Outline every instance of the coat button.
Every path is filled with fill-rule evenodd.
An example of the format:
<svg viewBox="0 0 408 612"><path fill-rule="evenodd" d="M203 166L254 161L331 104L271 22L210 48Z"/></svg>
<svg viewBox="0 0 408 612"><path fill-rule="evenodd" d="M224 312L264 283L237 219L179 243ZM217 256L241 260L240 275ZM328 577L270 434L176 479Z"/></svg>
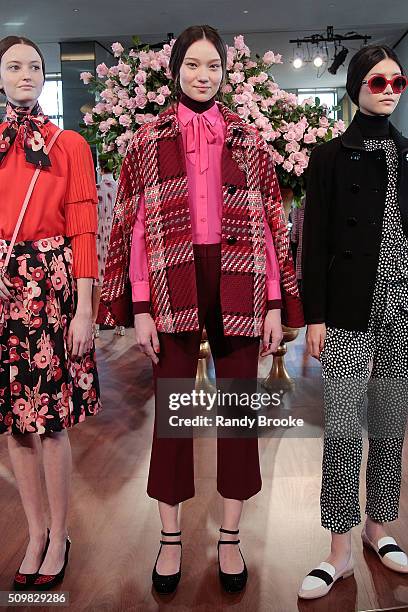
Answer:
<svg viewBox="0 0 408 612"><path fill-rule="evenodd" d="M357 223L357 218L355 217L348 217L347 220L347 225L351 226L355 226Z"/></svg>
<svg viewBox="0 0 408 612"><path fill-rule="evenodd" d="M235 193L237 189L238 188L234 185L231 185L228 189L228 193L231 195L235 194Z"/></svg>
<svg viewBox="0 0 408 612"><path fill-rule="evenodd" d="M408 161L408 153L406 153L405 156L405 161Z"/></svg>
<svg viewBox="0 0 408 612"><path fill-rule="evenodd" d="M355 151L351 153L350 158L353 161L359 161L361 157L361 155L360 153Z"/></svg>
<svg viewBox="0 0 408 612"><path fill-rule="evenodd" d="M227 241L228 244L232 245L236 243L237 239L235 236L228 236Z"/></svg>
<svg viewBox="0 0 408 612"><path fill-rule="evenodd" d="M374 226L378 224L377 223L376 219L370 217L368 220L368 222L369 224Z"/></svg>
<svg viewBox="0 0 408 612"><path fill-rule="evenodd" d="M353 255L352 251L350 250L345 250L343 253L343 257L346 259L351 259Z"/></svg>
<svg viewBox="0 0 408 612"><path fill-rule="evenodd" d="M355 194L359 192L360 190L360 185L356 184L352 184L350 188L351 192Z"/></svg>

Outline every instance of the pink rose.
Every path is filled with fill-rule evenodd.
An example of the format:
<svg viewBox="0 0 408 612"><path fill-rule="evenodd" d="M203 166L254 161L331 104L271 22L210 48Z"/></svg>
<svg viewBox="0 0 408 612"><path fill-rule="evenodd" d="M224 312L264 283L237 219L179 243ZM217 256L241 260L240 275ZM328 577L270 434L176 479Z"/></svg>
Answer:
<svg viewBox="0 0 408 612"><path fill-rule="evenodd" d="M316 138L314 134L309 132L305 134L303 138L304 142L307 144L315 143L316 142Z"/></svg>
<svg viewBox="0 0 408 612"><path fill-rule="evenodd" d="M131 83L132 79L132 75L130 74L122 74L119 79L122 86L126 87Z"/></svg>
<svg viewBox="0 0 408 612"><path fill-rule="evenodd" d="M92 73L88 72L81 72L80 74L80 78L83 82L85 85L89 84L93 77Z"/></svg>
<svg viewBox="0 0 408 612"><path fill-rule="evenodd" d="M165 98L163 94L159 94L158 96L157 94L156 100L155 100L157 104L162 105L165 103Z"/></svg>
<svg viewBox="0 0 408 612"><path fill-rule="evenodd" d="M106 121L109 127L110 127L117 124L117 120L115 118L111 117L109 117Z"/></svg>
<svg viewBox="0 0 408 612"><path fill-rule="evenodd" d="M150 61L150 65L151 69L155 71L159 71L161 70L161 66L159 61L156 59L154 59Z"/></svg>
<svg viewBox="0 0 408 612"><path fill-rule="evenodd" d="M104 112L106 107L104 103L98 102L93 109L93 113L100 115L101 114Z"/></svg>
<svg viewBox="0 0 408 612"><path fill-rule="evenodd" d="M288 142L285 147L285 151L289 153L296 152L297 152L300 150L300 146L296 140L295 140Z"/></svg>
<svg viewBox="0 0 408 612"><path fill-rule="evenodd" d="M233 72L228 74L229 80L232 84L237 84L243 82L245 79L245 77L243 73L241 72Z"/></svg>
<svg viewBox="0 0 408 612"><path fill-rule="evenodd" d="M243 35L239 35L234 37L234 48L240 51L244 50L245 46L244 38Z"/></svg>
<svg viewBox="0 0 408 612"><path fill-rule="evenodd" d="M125 127L129 127L130 126L132 122L131 118L128 114L124 114L119 117L119 124Z"/></svg>
<svg viewBox="0 0 408 612"><path fill-rule="evenodd" d="M158 91L160 91L158 92L164 96L168 96L172 93L167 85L164 86L160 87Z"/></svg>
<svg viewBox="0 0 408 612"><path fill-rule="evenodd" d="M86 113L83 119L85 124L88 125L92 125L94 122L91 113Z"/></svg>
<svg viewBox="0 0 408 612"><path fill-rule="evenodd" d="M116 116L120 116L124 111L123 107L121 105L117 105L113 107L113 112Z"/></svg>
<svg viewBox="0 0 408 612"><path fill-rule="evenodd" d="M143 84L146 82L147 74L144 70L139 70L136 74L134 78L135 82L139 84Z"/></svg>
<svg viewBox="0 0 408 612"><path fill-rule="evenodd" d="M155 101L156 97L156 93L151 91L147 92L147 98L149 102Z"/></svg>
<svg viewBox="0 0 408 612"><path fill-rule="evenodd" d="M275 56L273 52L271 51L267 51L263 56L262 60L266 65L270 65L274 63L275 63Z"/></svg>
<svg viewBox="0 0 408 612"><path fill-rule="evenodd" d="M108 125L107 121L101 121L99 125L99 131L102 133L104 133L108 131L109 129L109 123Z"/></svg>
<svg viewBox="0 0 408 612"><path fill-rule="evenodd" d="M319 125L322 127L328 128L329 126L329 121L327 117L326 116L322 116L319 120Z"/></svg>
<svg viewBox="0 0 408 612"><path fill-rule="evenodd" d="M119 57L123 52L124 51L124 47L118 42L116 42L111 45L111 47L115 57Z"/></svg>
<svg viewBox="0 0 408 612"><path fill-rule="evenodd" d="M102 63L98 65L96 69L97 75L100 78L106 77L108 74L109 70L105 63Z"/></svg>
<svg viewBox="0 0 408 612"><path fill-rule="evenodd" d="M316 136L320 138L324 138L324 137L327 133L327 129L323 127L320 127L317 129Z"/></svg>
<svg viewBox="0 0 408 612"><path fill-rule="evenodd" d="M287 160L285 160L282 165L282 166L286 171L291 172L293 169L293 164Z"/></svg>
<svg viewBox="0 0 408 612"><path fill-rule="evenodd" d="M223 93L226 93L227 94L232 92L232 86L230 84L226 84L223 88Z"/></svg>

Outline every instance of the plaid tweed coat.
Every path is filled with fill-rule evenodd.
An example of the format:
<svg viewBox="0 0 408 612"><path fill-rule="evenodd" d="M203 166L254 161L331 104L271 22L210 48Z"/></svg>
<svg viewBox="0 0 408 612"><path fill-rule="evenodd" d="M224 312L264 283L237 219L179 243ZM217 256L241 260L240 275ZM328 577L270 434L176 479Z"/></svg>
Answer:
<svg viewBox="0 0 408 612"><path fill-rule="evenodd" d="M197 294L186 168L181 134L175 108L171 106L150 123L142 125L135 134L128 148L121 170L101 299L107 310L104 321L111 324L131 321L131 293L128 275L132 234L140 193L144 193L146 210L145 235L151 297L151 311L158 331L172 333L199 329ZM263 219L263 209L271 230L281 274L282 304L282 322L291 327L304 326L303 314L289 246L289 238L274 166L265 141L255 128L245 123L239 116L220 103L219 107L226 124L226 137L222 154L222 195L223 199L220 296L224 331L225 335L261 336L266 312L266 248Z"/></svg>

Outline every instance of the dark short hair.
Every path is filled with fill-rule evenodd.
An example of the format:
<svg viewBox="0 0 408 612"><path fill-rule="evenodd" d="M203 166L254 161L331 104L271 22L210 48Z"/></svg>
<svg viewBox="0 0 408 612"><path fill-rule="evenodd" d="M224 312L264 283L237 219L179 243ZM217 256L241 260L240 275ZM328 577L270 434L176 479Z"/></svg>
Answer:
<svg viewBox="0 0 408 612"><path fill-rule="evenodd" d="M30 46L36 50L39 55L41 59L43 74L45 81L45 62L44 57L40 49L34 42L29 39L24 37L14 36L8 36L0 40L0 64L4 54L13 46L19 44L24 44ZM3 89L0 88L0 93L5 93Z"/></svg>
<svg viewBox="0 0 408 612"><path fill-rule="evenodd" d="M404 69L395 51L389 47L384 45L370 45L361 48L352 58L348 67L346 88L349 96L354 103L358 106L358 102L362 81L369 71L379 62L387 58L394 60L400 68L402 73L404 73Z"/></svg>
<svg viewBox="0 0 408 612"><path fill-rule="evenodd" d="M227 60L227 54L226 45L215 28L208 25L195 25L187 28L178 36L172 48L169 64L169 68L176 86L175 91L176 98L180 97L181 89L180 91L179 77L180 69L187 51L191 44L199 40L206 39L210 41L215 47L219 54L221 61L223 77L225 80Z"/></svg>

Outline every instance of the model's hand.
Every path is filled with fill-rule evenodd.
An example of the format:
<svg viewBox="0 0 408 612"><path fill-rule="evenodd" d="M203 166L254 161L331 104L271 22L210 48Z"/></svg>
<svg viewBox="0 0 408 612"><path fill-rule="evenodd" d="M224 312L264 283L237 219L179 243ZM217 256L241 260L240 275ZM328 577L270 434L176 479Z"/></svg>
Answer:
<svg viewBox="0 0 408 612"><path fill-rule="evenodd" d="M93 336L92 311L84 313L79 311L77 311L70 324L68 332L67 345L72 358L82 357L83 354L91 350L93 342Z"/></svg>
<svg viewBox="0 0 408 612"><path fill-rule="evenodd" d="M319 360L321 351L323 350L324 343L326 336L326 323L319 323L317 324L311 324L307 326L306 341L308 350L310 354L314 357Z"/></svg>
<svg viewBox="0 0 408 612"><path fill-rule="evenodd" d="M134 323L136 340L136 344L141 351L150 358L156 365L159 360L156 354L160 352L160 347L156 327L153 319L149 313L141 313L134 315Z"/></svg>
<svg viewBox="0 0 408 612"><path fill-rule="evenodd" d="M263 334L263 346L260 355L263 357L271 354L277 351L283 336L281 321L281 313L280 309L273 309L268 311L264 321Z"/></svg>
<svg viewBox="0 0 408 612"><path fill-rule="evenodd" d="M13 297L9 291L8 288L13 288L14 286L12 282L10 280L5 277L7 276L1 277L0 275L0 299L8 301Z"/></svg>

